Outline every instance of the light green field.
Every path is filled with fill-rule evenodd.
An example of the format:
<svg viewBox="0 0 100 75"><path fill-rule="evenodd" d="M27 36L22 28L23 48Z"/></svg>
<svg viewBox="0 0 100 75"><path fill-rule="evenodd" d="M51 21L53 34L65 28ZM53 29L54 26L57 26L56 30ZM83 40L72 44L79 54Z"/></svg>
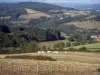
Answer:
<svg viewBox="0 0 100 75"><path fill-rule="evenodd" d="M63 49L66 50L67 50L71 48L78 49L78 50L83 47L86 47L87 49L87 51L100 51L100 43L93 43L95 44L90 44L77 46L69 47Z"/></svg>
<svg viewBox="0 0 100 75"><path fill-rule="evenodd" d="M73 48L77 48L77 49L81 47L87 47L89 49L100 49L100 43L96 43L94 44L90 44L78 46L73 47Z"/></svg>

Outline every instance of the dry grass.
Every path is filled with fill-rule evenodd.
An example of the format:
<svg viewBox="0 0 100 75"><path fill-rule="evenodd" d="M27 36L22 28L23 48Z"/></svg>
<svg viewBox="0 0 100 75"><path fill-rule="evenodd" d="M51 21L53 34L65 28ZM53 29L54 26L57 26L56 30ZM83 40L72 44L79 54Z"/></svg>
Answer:
<svg viewBox="0 0 100 75"><path fill-rule="evenodd" d="M25 8L25 9L29 15L30 14L38 13L40 11L36 11L31 9Z"/></svg>
<svg viewBox="0 0 100 75"><path fill-rule="evenodd" d="M88 15L92 12L90 11L76 11L74 10L68 11L65 10L63 11L65 15L68 15L72 17L82 15Z"/></svg>
<svg viewBox="0 0 100 75"><path fill-rule="evenodd" d="M27 20L32 19L37 19L43 16L49 17L50 15L47 14L42 12L36 11L32 9L25 8L25 9L27 12L27 14L23 15L22 15L18 18L22 18Z"/></svg>
<svg viewBox="0 0 100 75"><path fill-rule="evenodd" d="M12 17L10 16L6 16L4 17L0 17L0 19L10 19Z"/></svg>
<svg viewBox="0 0 100 75"><path fill-rule="evenodd" d="M37 44L40 46L46 46L47 47L52 46L56 44L61 42L65 43L69 41L67 40L56 40L58 41L53 41L41 42Z"/></svg>
<svg viewBox="0 0 100 75"><path fill-rule="evenodd" d="M98 75L100 74L100 72L96 71L100 66L99 64L92 64L80 63L66 62L68 63L61 61L54 61L56 62L44 61L45 62L41 61L37 61L27 60L23 60L15 59L17 60L13 59L1 59L0 62L0 64L2 64L0 71L1 74L0 75Z"/></svg>
<svg viewBox="0 0 100 75"><path fill-rule="evenodd" d="M48 14L42 13L34 13L36 14L31 14L21 15L20 18L29 19L35 19L39 18L43 16L46 16L47 18Z"/></svg>
<svg viewBox="0 0 100 75"><path fill-rule="evenodd" d="M50 56L58 60L56 61L41 61L31 60L25 59L27 60L17 59L0 59L0 73L1 73L0 75L100 75L100 71L99 73L98 68L100 68L100 53L93 53L77 52L68 52L68 54L64 54L64 52L62 52L58 54L44 54L32 53L20 54L4 55L0 55L3 56L9 56L24 55L34 56L39 55L46 56Z"/></svg>
<svg viewBox="0 0 100 75"><path fill-rule="evenodd" d="M95 28L100 29L100 21L85 21L83 22L75 22L65 23L68 24L73 24L78 27L82 28L93 29Z"/></svg>

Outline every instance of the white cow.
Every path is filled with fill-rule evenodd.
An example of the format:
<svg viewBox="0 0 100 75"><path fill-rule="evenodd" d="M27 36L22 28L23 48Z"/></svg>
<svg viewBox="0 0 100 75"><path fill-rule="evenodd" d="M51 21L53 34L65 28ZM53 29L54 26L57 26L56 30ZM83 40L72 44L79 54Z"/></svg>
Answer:
<svg viewBox="0 0 100 75"><path fill-rule="evenodd" d="M44 52L46 51L41 51L42 54L46 53Z"/></svg>
<svg viewBox="0 0 100 75"><path fill-rule="evenodd" d="M38 54L41 54L41 51L38 51Z"/></svg>
<svg viewBox="0 0 100 75"><path fill-rule="evenodd" d="M46 52L44 51L38 51L38 54L44 54Z"/></svg>
<svg viewBox="0 0 100 75"><path fill-rule="evenodd" d="M47 51L47 53L53 53L51 51Z"/></svg>
<svg viewBox="0 0 100 75"><path fill-rule="evenodd" d="M51 53L58 54L59 54L59 51L54 51Z"/></svg>
<svg viewBox="0 0 100 75"><path fill-rule="evenodd" d="M65 55L66 54L69 52L65 51Z"/></svg>

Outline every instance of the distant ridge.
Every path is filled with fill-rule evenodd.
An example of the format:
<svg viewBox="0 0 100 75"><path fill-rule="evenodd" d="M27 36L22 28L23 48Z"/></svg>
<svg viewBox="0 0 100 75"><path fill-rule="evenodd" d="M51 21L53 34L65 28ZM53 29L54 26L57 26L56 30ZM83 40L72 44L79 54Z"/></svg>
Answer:
<svg viewBox="0 0 100 75"><path fill-rule="evenodd" d="M10 8L29 8L36 9L37 10L41 8L42 9L46 10L49 9L47 10L54 9L61 9L74 10L73 8L64 7L57 5L45 3L35 2L20 2L18 3L0 3L0 5L4 5Z"/></svg>

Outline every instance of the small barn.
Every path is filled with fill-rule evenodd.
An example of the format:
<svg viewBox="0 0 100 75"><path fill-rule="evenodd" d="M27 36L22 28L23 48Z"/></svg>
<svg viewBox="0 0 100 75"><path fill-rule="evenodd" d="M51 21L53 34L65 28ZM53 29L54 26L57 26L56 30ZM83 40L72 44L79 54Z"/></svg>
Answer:
<svg viewBox="0 0 100 75"><path fill-rule="evenodd" d="M95 39L95 40L100 42L100 35L94 35L90 37L94 39Z"/></svg>

